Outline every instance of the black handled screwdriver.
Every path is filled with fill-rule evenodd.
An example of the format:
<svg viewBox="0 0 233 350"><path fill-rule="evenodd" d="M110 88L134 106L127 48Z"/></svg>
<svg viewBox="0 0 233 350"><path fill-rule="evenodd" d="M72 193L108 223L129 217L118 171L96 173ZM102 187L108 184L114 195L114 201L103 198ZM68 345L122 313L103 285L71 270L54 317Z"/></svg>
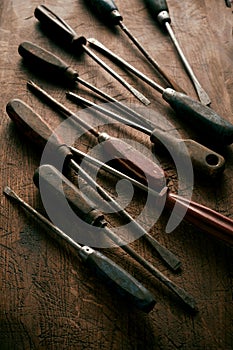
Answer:
<svg viewBox="0 0 233 350"><path fill-rule="evenodd" d="M82 106L91 107L91 109L98 111L133 128L140 131L149 136L152 143L160 143L168 149L172 149L173 153L177 154L180 157L190 157L194 168L195 172L205 176L216 177L224 171L225 167L225 159L219 154L211 150L195 141L191 139L187 139L183 140L175 137L166 132L159 129L154 125L154 129L146 127L145 126L126 119L119 115L99 105L72 92L68 92L67 95L68 98L82 105Z"/></svg>
<svg viewBox="0 0 233 350"><path fill-rule="evenodd" d="M43 186L43 189L49 197L52 203L55 199L59 209L59 200L63 201L65 195L72 208L80 215L80 211L84 220L92 221L92 218L88 218L88 215L84 215L83 210L92 213L94 204L85 196L67 179L53 167L49 165L42 165L34 176L34 181L37 186ZM103 228L103 232L113 241L124 250L146 269L155 277L176 294L184 304L193 310L195 310L196 301L181 288L177 286L151 264L142 257L133 249L129 246L110 229L107 227L107 223L103 217L102 213L99 212L98 226Z"/></svg>
<svg viewBox="0 0 233 350"><path fill-rule="evenodd" d="M120 13L116 5L113 0L88 0L93 9L95 13L97 12L102 19L107 22L111 25L118 25L128 37L135 45L155 69L156 69L166 82L168 86L173 88L178 91L185 92L178 85L165 71L153 57L149 54L138 40L132 34L122 21L124 20Z"/></svg>
<svg viewBox="0 0 233 350"><path fill-rule="evenodd" d="M31 214L48 228L54 239L63 240L73 247L78 252L79 256L84 264L87 265L94 274L102 278L108 286L118 294L122 298L126 299L130 304L143 311L148 313L152 310L156 302L152 294L138 281L135 278L114 262L103 254L87 246L82 246L75 241L32 207L21 198L9 187L5 187L4 192L5 195L15 200Z"/></svg>
<svg viewBox="0 0 233 350"><path fill-rule="evenodd" d="M65 144L64 140L58 138L57 135L54 135L53 146L55 150L61 153L65 151L67 153L62 153L63 157L68 156L69 163L74 169L79 171L88 183L101 194L104 199L108 200L109 204L130 222L141 236L144 236L147 241L151 244L161 258L171 269L176 270L180 267L180 261L175 257L176 256L163 246L154 238L140 225L133 219L131 215L126 212L117 202L113 200L111 196L105 191L72 159L70 154L68 154L69 147ZM8 103L7 110L9 116L19 127L23 128L23 133L35 142L35 141L39 141L43 144L45 144L53 133L51 129L38 114L37 114L26 104L19 100L13 100ZM64 167L66 166L66 157Z"/></svg>
<svg viewBox="0 0 233 350"><path fill-rule="evenodd" d="M180 117L196 131L198 135L202 137L205 141L208 140L213 144L222 145L230 145L233 141L233 125L229 122L217 114L217 113L207 106L182 93L176 91L170 88L165 89L160 85L142 73L122 58L111 51L101 43L95 39L89 37L88 42L93 46L110 57L133 73L143 81L162 94L162 98L170 105L177 114Z"/></svg>
<svg viewBox="0 0 233 350"><path fill-rule="evenodd" d="M165 186L164 173L160 166L130 145L120 139L111 137L105 132L100 132L96 129L92 128L89 124L83 121L78 115L74 113L54 98L43 89L31 81L27 85L31 91L51 106L60 112L67 118L70 118L79 124L97 138L98 141L102 146L104 152L114 157L114 162L117 167L120 167L120 170L127 173L134 178L145 184L150 183L152 188L156 189L159 191ZM144 174L140 171L143 170Z"/></svg>
<svg viewBox="0 0 233 350"><path fill-rule="evenodd" d="M80 55L83 52L87 53L91 58L103 68L134 95L134 96L147 106L150 102L145 96L132 86L103 61L93 52L86 45L87 41L85 37L83 36L78 37L77 33L62 19L44 5L39 5L35 10L35 17L39 20L41 24L48 34L54 36L62 45L67 46L76 54Z"/></svg>
<svg viewBox="0 0 233 350"><path fill-rule="evenodd" d="M176 49L193 84L200 100L204 105L210 105L211 101L208 95L201 85L194 73L180 46L178 42L170 24L171 22L171 18L169 12L168 6L166 0L145 0L149 8L151 13L162 27L165 27Z"/></svg>

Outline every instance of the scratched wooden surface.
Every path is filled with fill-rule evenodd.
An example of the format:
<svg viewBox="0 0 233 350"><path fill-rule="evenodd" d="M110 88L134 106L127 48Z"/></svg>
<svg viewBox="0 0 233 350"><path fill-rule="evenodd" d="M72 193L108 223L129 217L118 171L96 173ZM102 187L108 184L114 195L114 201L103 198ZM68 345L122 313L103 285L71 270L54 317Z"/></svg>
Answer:
<svg viewBox="0 0 233 350"><path fill-rule="evenodd" d="M132 95L100 68L86 55L78 58L63 50L44 35L33 15L38 2L33 0L1 0L0 5L0 82L1 86L0 153L1 164L0 171L0 265L1 269L0 286L1 293L0 312L0 349L111 349L117 350L142 349L172 349L229 350L233 348L233 276L232 249L183 221L170 235L164 232L168 217L165 213L149 232L181 258L183 265L181 272L173 275L142 240L132 243L136 250L176 283L195 297L199 311L196 315L192 315L182 307L171 293L118 249L105 249L106 254L137 277L155 296L157 304L147 316L124 304L81 264L79 259L48 238L47 232L2 195L4 186L9 185L27 201L39 210L43 210L38 191L33 184L32 177L41 157L17 131L5 112L6 105L11 98L19 98L29 104L54 127L62 120L59 116L30 93L26 87L27 80L32 79L49 91L58 99L78 111L82 110L65 99L65 88L47 81L40 74L36 75L23 64L17 50L22 41L31 41L59 55L79 71L80 76L122 101L142 107ZM174 31L201 83L211 97L213 109L233 123L233 101L232 94L233 79L232 66L233 49L232 30L232 11L225 6L224 0L196 0L190 1L168 0ZM186 75L168 36L159 29L149 14L142 0L116 1L127 26L158 61L185 90L196 99L195 91ZM48 0L46 4L69 23L81 35L97 38L157 81L161 80L119 29L109 29L89 11L85 0ZM226 170L218 181L205 181L195 178L192 199L233 218L232 176L233 172L233 148L221 150L226 159ZM132 76L115 67L116 70L151 100L149 110L157 111L166 117L163 121L169 120L182 137L198 137L180 123L159 94ZM112 135L122 137L134 136L142 152L151 147L148 138L137 132L131 132L127 127L107 127ZM170 188L177 190L176 172L169 158L161 156L161 162L167 174ZM140 202L139 195L129 207L131 214L137 214ZM98 102L98 98L81 87L79 93ZM94 146L86 139L80 145L85 150Z"/></svg>

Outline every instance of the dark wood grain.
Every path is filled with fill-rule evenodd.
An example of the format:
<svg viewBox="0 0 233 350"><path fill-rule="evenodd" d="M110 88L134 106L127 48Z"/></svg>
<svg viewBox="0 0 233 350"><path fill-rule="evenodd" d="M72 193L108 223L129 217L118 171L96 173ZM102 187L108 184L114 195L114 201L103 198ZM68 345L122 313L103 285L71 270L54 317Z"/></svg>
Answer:
<svg viewBox="0 0 233 350"><path fill-rule="evenodd" d="M105 253L141 281L155 296L157 303L153 311L146 315L132 309L108 290L96 277L90 274L75 255L51 239L46 231L31 219L19 208L5 198L3 194L4 186L9 185L27 201L41 212L45 212L37 189L33 183L32 177L40 162L40 154L19 133L5 112L6 104L13 98L19 98L26 102L54 128L64 119L30 93L26 87L27 80L32 79L73 110L84 114L93 125L113 136L133 140L139 150L153 159L149 138L142 134L118 123L105 126L100 124L107 120L100 116L98 120L66 99L64 86L47 81L40 73L36 74L24 64L18 53L18 45L24 41L31 41L53 52L77 69L81 77L119 100L140 109L150 119L170 132L185 137L200 138L179 121L159 93L105 59L114 69L151 100L151 106L143 108L133 96L86 55L76 57L55 44L42 32L33 14L38 2L33 0L17 1L2 0L0 4L0 81L1 85L0 154L0 289L1 293L0 314L0 349L74 349L129 350L134 349L229 350L233 348L233 279L232 248L183 221L174 231L168 234L165 230L169 214L163 213L156 224L151 227L153 210L139 219L152 235L179 257L183 265L182 270L176 274L171 273L142 238L131 244L138 252L178 285L194 296L198 304L199 312L193 316L179 304L177 298L118 248L104 249ZM211 107L229 121L233 123L233 103L232 92L233 82L232 63L233 51L232 28L232 10L226 7L224 0L196 0L190 1L168 0L173 28L182 48L201 83L208 93L212 101ZM163 84L162 80L119 28L108 28L87 8L87 0L50 0L47 5L66 20L81 36L95 37L150 77ZM143 0L117 1L125 24L145 46L152 55L190 96L197 98L193 87L186 74L168 35L160 30L146 8ZM233 219L232 175L233 171L233 150L230 146L225 149L214 149L226 157L226 169L220 179L214 181L195 178L192 199ZM170 158L155 148L156 156L166 173L170 189L177 193L178 181L175 167ZM145 196L137 191L127 209L132 216L138 217L145 203ZM96 140L82 131L76 145L85 151L96 146ZM100 180L114 195L113 178L100 170ZM99 98L79 84L78 93L99 103ZM119 225L123 222L116 216L108 214L107 219L113 225Z"/></svg>

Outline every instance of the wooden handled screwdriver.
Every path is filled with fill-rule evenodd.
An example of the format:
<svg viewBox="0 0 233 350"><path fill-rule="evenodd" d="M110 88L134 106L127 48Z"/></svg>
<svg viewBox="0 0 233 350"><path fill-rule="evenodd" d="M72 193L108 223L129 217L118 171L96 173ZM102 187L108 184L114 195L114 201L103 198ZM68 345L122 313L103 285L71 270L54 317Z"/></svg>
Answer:
<svg viewBox="0 0 233 350"><path fill-rule="evenodd" d="M154 125L154 129L146 127L138 123L133 122L124 118L118 114L114 113L113 112L82 97L72 92L68 92L67 97L72 100L83 106L90 107L94 111L98 111L133 128L142 132L150 137L151 142L156 144L160 142L164 147L168 149L172 149L173 153L180 157L190 157L194 169L196 173L210 177L216 177L222 173L225 167L225 159L219 154L198 143L191 139L187 139L183 140L172 136L168 133L159 129Z"/></svg>
<svg viewBox="0 0 233 350"><path fill-rule="evenodd" d="M209 97L206 92L201 85L194 73L181 48L177 40L170 24L171 20L168 7L166 0L145 0L149 8L151 13L162 27L165 27L184 65L185 68L188 73L191 80L194 86L198 96L201 102L205 105L209 105L211 102Z"/></svg>
<svg viewBox="0 0 233 350"><path fill-rule="evenodd" d="M64 241L73 247L77 252L82 261L94 274L98 276L115 292L133 306L147 313L152 310L156 302L152 294L138 281L131 275L111 260L101 253L87 246L82 246L53 224L46 218L27 203L14 192L9 186L4 189L4 194L14 200L27 210L30 214L46 226L54 239L59 239L59 242Z"/></svg>
<svg viewBox="0 0 233 350"><path fill-rule="evenodd" d="M210 108L186 95L169 88L164 89L164 88L142 73L122 58L111 51L105 46L97 40L89 37L88 42L94 47L110 57L133 73L139 78L157 91L161 93L163 98L173 109L181 119L195 130L199 137L202 137L204 141L209 141L213 144L217 144L219 146L232 144L233 140L233 125L223 118Z"/></svg>
<svg viewBox="0 0 233 350"><path fill-rule="evenodd" d="M44 5L39 5L35 10L35 16L40 22L43 27L49 35L54 37L56 41L72 50L75 54L79 55L83 52L87 53L91 58L103 68L134 95L136 98L146 105L148 105L150 102L145 96L132 86L103 61L93 52L86 45L87 42L85 37L83 36L78 37L77 33L62 19Z"/></svg>
<svg viewBox="0 0 233 350"><path fill-rule="evenodd" d="M93 221L92 216L94 204L67 179L53 167L49 165L42 165L37 171L34 176L34 180L35 184L43 187L43 189L49 197L51 202L56 201L58 212L59 210L59 202L64 200L64 195L73 209L86 221L89 222ZM112 230L107 227L107 223L103 217L102 213L99 211L99 220L96 220L96 211L94 215L98 226L103 228L101 231L132 257L155 277L175 293L184 304L193 310L195 310L195 300L181 288L175 285L173 282L160 272L151 264L142 257L113 232ZM86 214L90 212L91 218ZM58 214L62 216L62 211ZM83 214L85 210L86 215Z"/></svg>
<svg viewBox="0 0 233 350"><path fill-rule="evenodd" d="M116 5L113 0L88 0L92 8L94 13L96 13L106 22L111 25L118 25L144 56L162 77L165 81L167 86L171 87L177 91L184 92L181 88L167 73L159 64L145 49L139 41L132 34L122 21L123 19Z"/></svg>

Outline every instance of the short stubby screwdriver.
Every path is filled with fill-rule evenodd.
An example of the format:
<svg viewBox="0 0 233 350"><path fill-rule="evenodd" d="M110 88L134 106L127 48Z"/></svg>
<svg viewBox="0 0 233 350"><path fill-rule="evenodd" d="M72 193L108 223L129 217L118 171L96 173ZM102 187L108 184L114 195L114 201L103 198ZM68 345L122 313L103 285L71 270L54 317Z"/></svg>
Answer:
<svg viewBox="0 0 233 350"><path fill-rule="evenodd" d="M158 129L154 124L153 128L144 126L137 122L138 123L126 119L120 115L112 112L101 105L97 105L97 104L72 92L67 92L67 97L73 101L86 107L90 107L94 111L98 111L133 128L142 132L150 137L151 142L157 144L161 144L167 149L172 149L175 154L179 157L190 157L192 162L193 168L199 175L211 177L215 178L223 172L225 168L225 159L219 154L211 150L197 142L191 139L179 139L171 135L165 131Z"/></svg>
<svg viewBox="0 0 233 350"><path fill-rule="evenodd" d="M201 137L206 141L218 145L230 145L233 141L233 125L229 122L217 114L214 110L185 94L176 91L170 88L164 88L134 67L125 60L111 51L105 46L97 40L89 37L88 42L93 46L110 57L117 62L126 68L154 89L162 94L162 98L170 105L180 118L182 118L184 122L191 126L197 133L199 137Z"/></svg>
<svg viewBox="0 0 233 350"><path fill-rule="evenodd" d="M46 30L47 34L54 36L59 43L70 48L74 53L79 55L84 52L103 68L134 95L140 101L147 106L150 102L145 96L132 86L116 72L102 60L91 50L86 45L87 41L85 37L83 36L78 37L77 33L62 19L44 5L39 5L35 10L35 17L39 20L41 24Z"/></svg>
<svg viewBox="0 0 233 350"><path fill-rule="evenodd" d="M116 5L113 0L88 0L93 9L95 13L97 12L102 19L107 22L111 25L118 25L128 37L135 45L150 63L158 72L165 81L167 86L171 87L178 91L185 92L165 71L159 64L145 49L142 45L123 23L123 18L120 13Z"/></svg>
<svg viewBox="0 0 233 350"><path fill-rule="evenodd" d="M91 213L95 206L85 195L85 200L82 192L75 187L72 183L53 167L49 165L42 165L36 172L34 176L34 181L36 185L42 187L52 204L56 199L57 209L59 212L59 203L64 201L64 194L68 202L73 209L79 216L81 211L83 214L81 214L85 221L89 221L93 220L89 218L87 213L84 217L83 208L87 212ZM101 212L98 213L100 218L97 225L101 228L103 233L124 250L136 261L141 265L179 297L182 302L194 311L196 307L196 303L193 297L176 285L156 268L135 251L134 249L124 243L124 242L112 229L108 228L107 224ZM62 210L59 214L63 217ZM99 231L95 230L97 235Z"/></svg>
<svg viewBox="0 0 233 350"><path fill-rule="evenodd" d="M199 82L196 77L180 46L177 40L170 24L171 22L171 18L169 12L169 11L166 0L145 0L149 8L151 13L162 26L165 27L171 39L174 44L181 59L189 75L194 86L198 96L201 102L205 105L210 105L211 101L208 95Z"/></svg>
<svg viewBox="0 0 233 350"><path fill-rule="evenodd" d="M117 264L103 254L87 246L82 246L75 241L68 235L52 223L46 218L32 207L14 192L8 185L4 190L4 194L17 202L24 208L34 217L46 226L54 239L59 240L59 243L66 242L77 251L79 256L85 265L105 282L108 286L122 298L133 306L147 313L152 310L156 302L153 295L136 279Z"/></svg>

